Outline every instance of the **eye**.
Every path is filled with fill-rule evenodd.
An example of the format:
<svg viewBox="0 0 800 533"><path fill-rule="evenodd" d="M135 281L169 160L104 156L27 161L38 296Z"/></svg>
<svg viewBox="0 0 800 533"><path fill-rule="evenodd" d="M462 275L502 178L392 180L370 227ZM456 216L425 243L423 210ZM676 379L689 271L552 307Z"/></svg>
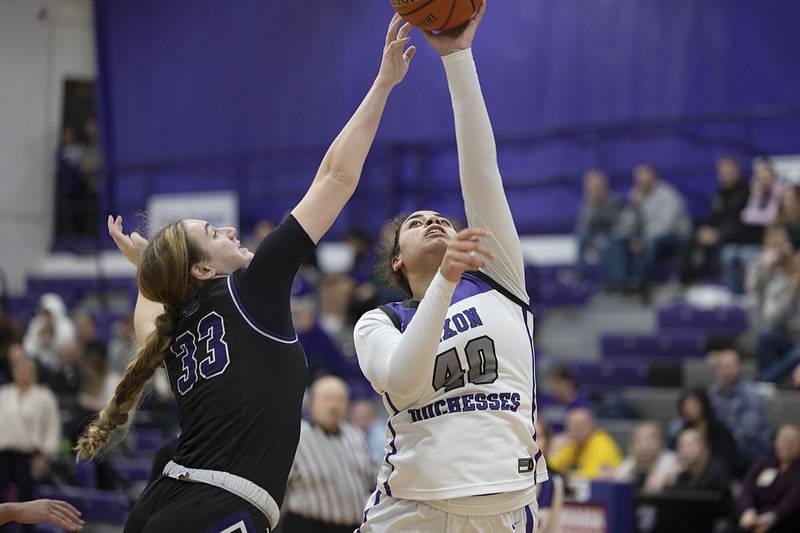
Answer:
<svg viewBox="0 0 800 533"><path fill-rule="evenodd" d="M439 222L440 224L448 227L452 227L452 223L447 219L440 219Z"/></svg>
<svg viewBox="0 0 800 533"><path fill-rule="evenodd" d="M408 225L409 228L419 226L421 225L421 221L417 219L410 221Z"/></svg>

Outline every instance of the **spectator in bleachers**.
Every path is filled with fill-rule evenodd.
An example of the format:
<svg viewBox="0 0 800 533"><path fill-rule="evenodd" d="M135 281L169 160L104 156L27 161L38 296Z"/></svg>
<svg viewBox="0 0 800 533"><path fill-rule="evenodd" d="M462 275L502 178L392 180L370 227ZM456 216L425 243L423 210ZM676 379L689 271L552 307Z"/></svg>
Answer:
<svg viewBox="0 0 800 533"><path fill-rule="evenodd" d="M560 517L564 502L565 492L565 485L563 477L556 471L551 470L547 480L536 484L536 495L539 511L537 519L536 533L557 533L561 532ZM549 457L549 441L551 434L550 428L541 420L537 418L535 425L536 439L539 449L545 457Z"/></svg>
<svg viewBox="0 0 800 533"><path fill-rule="evenodd" d="M262 219L257 221L254 227L252 235L246 240L245 246L250 250L256 250L263 239L267 236L274 230L275 226L273 221L266 219Z"/></svg>
<svg viewBox="0 0 800 533"><path fill-rule="evenodd" d="M753 267L748 279L749 292L755 297L759 310L761 330L758 339L759 380L777 383L790 375L795 366L800 365L800 252L796 252L792 255L773 253L767 250L764 255Z"/></svg>
<svg viewBox="0 0 800 533"><path fill-rule="evenodd" d="M59 363L58 351L63 344L76 338L75 328L67 314L64 302L59 295L48 293L40 297L38 310L36 316L30 321L23 340L25 351L39 363L51 370L57 370Z"/></svg>
<svg viewBox="0 0 800 533"><path fill-rule="evenodd" d="M588 479L593 479L612 475L614 471L622 461L622 456L616 443L608 433L598 426L591 411L583 407L578 407L568 412L566 420L566 441L548 458L548 464L556 471L565 475L573 474Z"/></svg>
<svg viewBox="0 0 800 533"><path fill-rule="evenodd" d="M723 461L730 471L733 471L739 460L735 441L730 431L725 424L717 420L709 398L705 391L700 389L683 392L679 400L678 407L680 417L672 421L669 426L670 448L675 449L678 435L687 428L695 428L703 438L711 453Z"/></svg>
<svg viewBox="0 0 800 533"><path fill-rule="evenodd" d="M85 360L84 373L82 377L80 393L78 399L80 406L88 412L93 414L101 411L114 394L117 385L121 379L122 375L108 368L106 364L106 352L98 348L94 348L86 353Z"/></svg>
<svg viewBox="0 0 800 533"><path fill-rule="evenodd" d="M741 219L741 215L747 203L748 195L748 187L743 179L739 164L734 158L727 156L717 160L717 170L719 189L712 199L708 216L705 223L697 229L692 240L684 247L681 254L680 279L683 284L689 284L702 275L715 274L719 272L720 249L729 244L758 244L760 240L758 235L753 236L752 232L747 230Z"/></svg>
<svg viewBox="0 0 800 533"><path fill-rule="evenodd" d="M609 190L608 175L600 169L592 169L583 176L583 203L578 217L575 231L578 246L577 261L577 274L584 279L588 276L587 265L600 263L610 239L618 216L623 206L622 201Z"/></svg>
<svg viewBox="0 0 800 533"><path fill-rule="evenodd" d="M715 370L716 378L708 388L708 394L713 408L719 420L726 425L734 437L740 462L732 471L739 476L744 473L754 460L764 454L770 447L770 430L768 424L766 406L763 397L757 392L755 384L743 378L741 356L737 350L729 349L715 354Z"/></svg>
<svg viewBox="0 0 800 533"><path fill-rule="evenodd" d="M549 373L546 384L549 397L542 398L539 406L539 415L556 433L564 431L566 416L570 410L581 407L590 409L591 405L586 396L579 391L579 386L573 371L566 367L559 367L554 369Z"/></svg>
<svg viewBox="0 0 800 533"><path fill-rule="evenodd" d="M614 476L616 480L634 483L636 488L645 492L654 493L661 491L664 487L670 474L674 469L677 462L677 457L675 453L665 447L664 436L660 426L655 422L644 422L637 425L630 447L629 454L615 471Z"/></svg>
<svg viewBox="0 0 800 533"><path fill-rule="evenodd" d="M780 204L780 200L785 186L778 178L774 168L768 160L762 159L756 162L754 174L750 184L750 191L747 204L741 215L741 220L749 242L740 244L730 243L724 246L721 253L723 272L726 286L734 293L742 293L744 289L744 275L747 266L756 259L763 249L761 243L765 237L765 230L775 222Z"/></svg>
<svg viewBox="0 0 800 533"><path fill-rule="evenodd" d="M704 491L718 494L720 498L719 517L726 517L732 514L731 474L725 462L713 454L707 445L706 440L700 431L695 428L686 428L678 435L677 448L677 462L673 470L667 477L666 487L670 489Z"/></svg>
<svg viewBox="0 0 800 533"><path fill-rule="evenodd" d="M793 383L796 388L800 388L800 364L798 364L798 366L794 369L793 376Z"/></svg>
<svg viewBox="0 0 800 533"><path fill-rule="evenodd" d="M73 317L73 322L75 326L77 340L82 347L84 351L88 352L94 350L106 350L105 344L98 336L96 323L93 317L87 312L78 312Z"/></svg>
<svg viewBox="0 0 800 533"><path fill-rule="evenodd" d="M133 314L128 314L115 321L112 327L112 336L108 344L108 357L107 362L109 369L122 375L136 348L133 320Z"/></svg>
<svg viewBox="0 0 800 533"><path fill-rule="evenodd" d="M9 349L13 344L21 343L23 334L21 326L7 313L0 303L0 385L1 385L11 380L11 372L8 354Z"/></svg>
<svg viewBox="0 0 800 533"><path fill-rule="evenodd" d="M83 373L83 352L76 341L69 341L63 345L59 352L60 358L60 365L57 371L43 371L43 383L50 388L56 396L62 415L62 424L63 432L72 442L76 442L83 419L87 413L79 406L78 399L80 392Z"/></svg>
<svg viewBox="0 0 800 533"><path fill-rule="evenodd" d="M773 283L777 284L770 289L770 293L784 290L779 285L786 282L784 267L794 252L786 226L774 224L765 229L763 251L747 266L747 291L756 305L758 312L758 327L762 329L769 326L764 314L768 293L767 288Z"/></svg>
<svg viewBox="0 0 800 533"><path fill-rule="evenodd" d="M17 346L12 348L14 353L11 360L14 382L0 387L0 419L2 423L0 433L0 502L5 497L9 484L13 483L16 487L18 501L33 500L35 479L43 476L51 459L55 458L61 444L61 425L57 403L54 394L48 389L36 384L37 379L35 362Z"/></svg>
<svg viewBox="0 0 800 533"><path fill-rule="evenodd" d="M796 249L800 248L800 185L795 185L787 187L782 193L780 209L776 218L776 222L787 227L792 244Z"/></svg>
<svg viewBox="0 0 800 533"><path fill-rule="evenodd" d="M667 255L680 249L691 236L692 224L683 197L672 185L660 179L654 168L646 163L636 166L633 172L634 184L629 194L629 205L622 214L616 238L607 249L606 261L611 282L621 282L640 292L646 297L654 276L657 261Z"/></svg>
<svg viewBox="0 0 800 533"><path fill-rule="evenodd" d="M743 482L739 505L741 514L739 525L745 531L780 533L795 533L800 530L800 426L793 424L786 424L780 428L775 438L774 453L760 459L748 472Z"/></svg>
<svg viewBox="0 0 800 533"><path fill-rule="evenodd" d="M352 401L350 420L352 424L363 432L370 448L372 460L376 464L380 463L385 452L386 437L385 433L386 425L386 418L384 415L383 420L377 420L376 416L375 401L371 398L362 398Z"/></svg>
<svg viewBox="0 0 800 533"><path fill-rule="evenodd" d="M311 420L302 420L299 444L289 477L283 513L281 519L281 532L286 533L352 533L362 522L363 506L374 486L374 468L367 443L361 431L346 421L349 391L347 385L340 379L330 375L314 381L309 391Z"/></svg>

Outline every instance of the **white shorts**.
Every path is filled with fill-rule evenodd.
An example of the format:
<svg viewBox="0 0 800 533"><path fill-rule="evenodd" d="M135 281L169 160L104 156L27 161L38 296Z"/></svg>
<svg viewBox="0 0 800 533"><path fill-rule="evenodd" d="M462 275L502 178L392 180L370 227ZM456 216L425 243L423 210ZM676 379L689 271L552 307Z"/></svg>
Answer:
<svg viewBox="0 0 800 533"><path fill-rule="evenodd" d="M416 533L420 532L443 533L493 533L498 532L533 533L535 529L537 506L535 501L529 505L513 511L497 515L485 516L465 516L448 513L432 507L421 501L397 499L376 491L369 499L364 514L364 523L355 533Z"/></svg>

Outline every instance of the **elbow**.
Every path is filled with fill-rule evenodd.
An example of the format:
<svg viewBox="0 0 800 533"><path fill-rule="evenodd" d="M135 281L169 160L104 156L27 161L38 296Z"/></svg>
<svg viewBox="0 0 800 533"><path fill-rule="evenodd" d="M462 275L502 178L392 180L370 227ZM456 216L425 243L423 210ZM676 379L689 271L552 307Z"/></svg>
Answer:
<svg viewBox="0 0 800 533"><path fill-rule="evenodd" d="M359 174L340 170L335 170L327 173L324 179L332 186L339 190L348 191L354 191L359 181Z"/></svg>

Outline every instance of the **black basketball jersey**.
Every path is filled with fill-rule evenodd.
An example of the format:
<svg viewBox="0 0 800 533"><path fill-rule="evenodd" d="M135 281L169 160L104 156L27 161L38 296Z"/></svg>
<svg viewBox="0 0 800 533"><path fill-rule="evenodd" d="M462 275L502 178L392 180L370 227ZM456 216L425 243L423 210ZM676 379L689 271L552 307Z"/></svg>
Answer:
<svg viewBox="0 0 800 533"><path fill-rule="evenodd" d="M268 491L278 504L282 505L288 476L299 440L301 405L308 378L306 359L291 322L290 297L292 280L300 264L313 249L314 244L296 220L290 217L262 242L249 266L223 278L214 279L204 287L197 299L184 309L165 362L169 380L179 406L181 433L174 461L186 467L225 471L248 479Z"/></svg>

